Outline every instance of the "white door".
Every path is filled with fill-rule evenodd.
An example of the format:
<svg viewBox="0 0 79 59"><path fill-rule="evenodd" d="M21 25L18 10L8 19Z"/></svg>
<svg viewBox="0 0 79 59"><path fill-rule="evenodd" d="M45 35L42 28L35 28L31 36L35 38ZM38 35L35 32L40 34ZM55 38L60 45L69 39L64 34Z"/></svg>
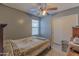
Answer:
<svg viewBox="0 0 79 59"><path fill-rule="evenodd" d="M78 15L68 15L70 16L66 16L55 18L53 18L52 23L52 32L53 30L52 37L53 39L51 40L54 40L54 43L61 44L62 39L63 40L65 40L69 41L71 39L72 35L72 27L79 25L78 24Z"/></svg>

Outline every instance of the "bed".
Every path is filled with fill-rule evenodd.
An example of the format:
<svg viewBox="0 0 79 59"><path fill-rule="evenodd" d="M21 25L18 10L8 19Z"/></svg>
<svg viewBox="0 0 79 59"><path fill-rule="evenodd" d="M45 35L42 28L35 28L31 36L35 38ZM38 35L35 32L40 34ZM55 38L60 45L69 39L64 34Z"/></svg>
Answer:
<svg viewBox="0 0 79 59"><path fill-rule="evenodd" d="M39 54L47 48L49 48L50 44L49 45L49 40L41 37L31 36L33 37L29 37L16 40L10 40L13 51L13 55L18 56L35 56Z"/></svg>

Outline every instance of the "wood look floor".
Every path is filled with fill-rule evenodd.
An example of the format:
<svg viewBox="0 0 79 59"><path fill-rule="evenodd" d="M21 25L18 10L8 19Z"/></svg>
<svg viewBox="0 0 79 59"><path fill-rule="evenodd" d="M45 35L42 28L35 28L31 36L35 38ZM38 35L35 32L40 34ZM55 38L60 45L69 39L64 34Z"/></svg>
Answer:
<svg viewBox="0 0 79 59"><path fill-rule="evenodd" d="M61 48L62 47L58 45L54 45L52 49L47 49L44 51L43 52L43 53L38 56L66 56L66 52L63 52Z"/></svg>
<svg viewBox="0 0 79 59"><path fill-rule="evenodd" d="M44 56L66 56L66 54L60 51L59 51L52 49Z"/></svg>

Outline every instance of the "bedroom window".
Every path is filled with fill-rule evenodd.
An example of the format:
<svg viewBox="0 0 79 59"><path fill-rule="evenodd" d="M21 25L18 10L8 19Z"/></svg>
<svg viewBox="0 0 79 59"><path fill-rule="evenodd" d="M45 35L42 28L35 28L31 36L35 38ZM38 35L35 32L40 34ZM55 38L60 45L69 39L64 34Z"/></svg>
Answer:
<svg viewBox="0 0 79 59"><path fill-rule="evenodd" d="M34 20L33 18L32 23L32 35L39 35L39 20Z"/></svg>

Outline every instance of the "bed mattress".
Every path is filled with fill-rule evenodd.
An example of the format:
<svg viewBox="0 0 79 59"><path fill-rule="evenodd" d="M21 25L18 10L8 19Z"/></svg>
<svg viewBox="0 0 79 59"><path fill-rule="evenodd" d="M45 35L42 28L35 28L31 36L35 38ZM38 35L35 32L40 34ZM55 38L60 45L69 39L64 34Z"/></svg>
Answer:
<svg viewBox="0 0 79 59"><path fill-rule="evenodd" d="M33 52L37 53L38 52L34 52L40 49L41 47L41 50L44 49L45 46L45 48L49 46L49 41L47 39L39 37L27 37L29 38L25 38L16 40L11 40L12 45L13 49L14 55L33 55L32 51Z"/></svg>

